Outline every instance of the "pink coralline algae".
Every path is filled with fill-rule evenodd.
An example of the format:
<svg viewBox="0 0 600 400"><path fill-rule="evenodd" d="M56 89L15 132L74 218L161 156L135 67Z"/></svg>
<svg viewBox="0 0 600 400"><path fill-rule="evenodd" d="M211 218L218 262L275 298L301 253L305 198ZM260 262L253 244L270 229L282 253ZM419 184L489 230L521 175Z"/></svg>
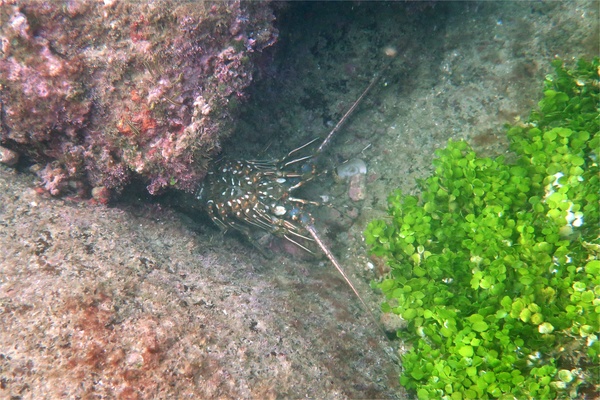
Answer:
<svg viewBox="0 0 600 400"><path fill-rule="evenodd" d="M209 160L219 150L221 140L231 133L235 119L235 110L252 78L253 63L264 49L275 42L278 33L273 26L274 17L268 2L162 0L149 2L78 0L62 2L8 0L0 3L0 145L39 163L43 186L52 194L60 194L70 187L101 187L117 193L135 176L146 181L149 192L155 194L168 186L190 191L204 177Z"/></svg>

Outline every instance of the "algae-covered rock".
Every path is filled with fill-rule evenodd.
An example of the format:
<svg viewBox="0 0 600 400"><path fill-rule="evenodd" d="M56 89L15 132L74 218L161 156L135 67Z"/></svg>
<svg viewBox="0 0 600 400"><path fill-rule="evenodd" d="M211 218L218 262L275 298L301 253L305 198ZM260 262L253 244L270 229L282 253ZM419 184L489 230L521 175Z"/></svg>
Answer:
<svg viewBox="0 0 600 400"><path fill-rule="evenodd" d="M191 2L179 0L163 0L147 2L77 0L68 3L39 1L19 2L13 0L0 4L0 100L2 108L0 139L2 146L22 153L41 165L40 171L61 169L61 182L84 183L88 188L101 186L119 191L135 174L147 182L150 193L156 193L168 185L189 190L203 177L208 159L219 149L222 138L230 134L237 103L252 80L253 61L260 51L275 42L277 33L272 24L274 17L267 2L215 1ZM68 184L52 185L52 177L41 174L45 186L53 194L63 193ZM45 167L54 161L52 169Z"/></svg>

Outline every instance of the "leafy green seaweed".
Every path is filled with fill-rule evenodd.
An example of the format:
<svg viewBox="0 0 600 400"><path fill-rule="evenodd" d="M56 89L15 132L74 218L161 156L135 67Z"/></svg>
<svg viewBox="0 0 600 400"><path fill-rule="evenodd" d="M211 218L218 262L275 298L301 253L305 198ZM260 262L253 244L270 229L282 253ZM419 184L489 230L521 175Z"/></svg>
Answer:
<svg viewBox="0 0 600 400"><path fill-rule="evenodd" d="M600 331L600 242L598 233L600 184L598 163L599 135L599 62L597 58L590 62L581 60L570 70L559 60L553 62L556 73L545 78L543 98L527 123L507 127L514 161L478 157L466 142L451 142L436 154L434 174L420 184L422 192L419 198L396 191L388 198L391 221L374 220L366 228L365 237L372 254L384 257L392 268L389 276L377 284L389 300L382 305L382 311L400 314L408 323L408 328L396 333L413 347L402 357L401 385L416 391L419 398L474 399L499 398L572 398L598 387L600 343L597 338Z"/></svg>

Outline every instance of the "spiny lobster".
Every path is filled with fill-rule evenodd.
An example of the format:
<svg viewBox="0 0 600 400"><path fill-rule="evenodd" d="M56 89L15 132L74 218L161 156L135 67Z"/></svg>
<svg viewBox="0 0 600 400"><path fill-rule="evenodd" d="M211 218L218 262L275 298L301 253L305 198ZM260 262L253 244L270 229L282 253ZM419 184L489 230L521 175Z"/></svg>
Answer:
<svg viewBox="0 0 600 400"><path fill-rule="evenodd" d="M210 217L222 230L234 229L242 233L262 252L261 248L252 237L252 230L259 229L285 239L308 252L313 253L306 245L314 242L330 261L353 291L376 324L379 324L333 254L320 238L314 224L314 218L306 209L306 205L318 205L320 203L292 196L293 192L313 179L316 175L316 159L330 142L332 138L378 80L376 76L312 154L298 157L298 153L317 142L317 138L289 152L283 159L266 161L219 161L208 175L195 194L196 200L202 202Z"/></svg>

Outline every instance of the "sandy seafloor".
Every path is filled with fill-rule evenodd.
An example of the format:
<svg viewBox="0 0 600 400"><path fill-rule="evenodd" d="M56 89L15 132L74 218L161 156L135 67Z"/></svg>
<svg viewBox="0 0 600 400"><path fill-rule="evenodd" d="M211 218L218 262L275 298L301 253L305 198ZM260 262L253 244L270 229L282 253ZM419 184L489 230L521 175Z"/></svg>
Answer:
<svg viewBox="0 0 600 400"><path fill-rule="evenodd" d="M132 197L109 208L37 195L33 176L0 167L0 398L46 399L289 398L338 399L410 398L398 384L397 343L385 339L327 260L313 260L276 249L269 260L236 235L222 235L204 218L195 219L170 207ZM467 139L479 154L494 156L508 151L502 125L527 116L540 97L542 80L555 56L568 61L599 54L598 1L533 2L371 2L293 3L279 15L280 38L271 62L263 66L251 91L236 136L224 146L224 155L233 159L277 157L317 136L325 136L377 72L383 77L337 136L323 159L329 170L350 158L359 157L368 165L366 200L354 203L347 197L347 184L324 174L301 195L310 199L328 195L332 206L313 211L318 227L372 309L377 310L382 297L368 287L377 272L370 270L362 233L368 220L385 215L386 196L395 188L417 194L415 179L428 176L435 150L451 139ZM386 69L385 47L398 51Z"/></svg>

